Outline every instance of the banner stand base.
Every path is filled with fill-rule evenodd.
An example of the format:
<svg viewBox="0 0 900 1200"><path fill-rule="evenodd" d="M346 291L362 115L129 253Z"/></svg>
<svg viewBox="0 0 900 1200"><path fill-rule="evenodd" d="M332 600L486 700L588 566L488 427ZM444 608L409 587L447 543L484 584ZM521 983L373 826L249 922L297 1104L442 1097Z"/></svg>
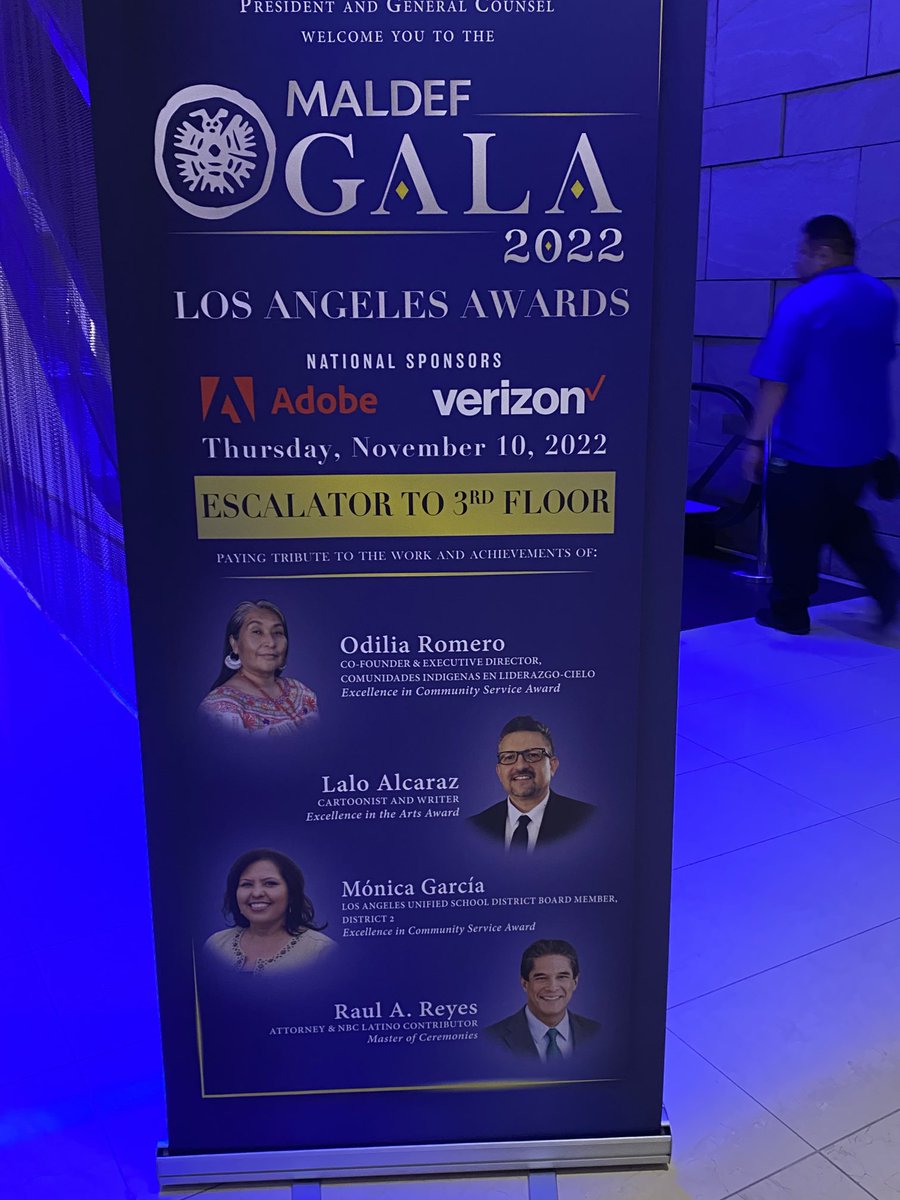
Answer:
<svg viewBox="0 0 900 1200"><path fill-rule="evenodd" d="M558 1200L557 1176L555 1172L545 1171L528 1173L528 1200ZM321 1181L293 1182L291 1189L291 1200L322 1200Z"/></svg>
<svg viewBox="0 0 900 1200"><path fill-rule="evenodd" d="M528 1200L558 1200L557 1176L555 1172L546 1172L542 1171L528 1174ZM321 1181L315 1181L294 1182L291 1187L291 1200L322 1200Z"/></svg>
<svg viewBox="0 0 900 1200"><path fill-rule="evenodd" d="M440 1145L210 1153L206 1154L172 1154L161 1144L157 1159L158 1178L161 1188L196 1184L270 1182L297 1182L295 1200L318 1200L316 1183L328 1179L468 1174L512 1173L529 1175L529 1200L556 1200L555 1171L633 1166L665 1166L671 1161L671 1129L664 1116L658 1134L554 1141L463 1143Z"/></svg>

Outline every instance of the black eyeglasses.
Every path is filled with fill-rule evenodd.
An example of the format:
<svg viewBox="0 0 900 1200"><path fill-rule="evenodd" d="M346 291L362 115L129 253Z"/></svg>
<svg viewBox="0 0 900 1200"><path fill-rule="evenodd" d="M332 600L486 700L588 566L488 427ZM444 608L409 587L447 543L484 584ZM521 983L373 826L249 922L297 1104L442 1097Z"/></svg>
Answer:
<svg viewBox="0 0 900 1200"><path fill-rule="evenodd" d="M552 758L552 753L545 748L535 747L518 751L505 751L497 753L497 762L501 765L514 765L520 756L527 764L536 764L544 758Z"/></svg>

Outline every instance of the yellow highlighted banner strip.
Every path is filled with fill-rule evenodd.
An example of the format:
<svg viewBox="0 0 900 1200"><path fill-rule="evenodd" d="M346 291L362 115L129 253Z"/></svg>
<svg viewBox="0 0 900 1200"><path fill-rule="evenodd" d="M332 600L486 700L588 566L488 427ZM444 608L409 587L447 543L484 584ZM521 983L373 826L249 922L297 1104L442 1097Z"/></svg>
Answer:
<svg viewBox="0 0 900 1200"><path fill-rule="evenodd" d="M274 539L552 535L613 533L614 525L615 472L538 472L528 473L311 476L195 476L197 529L199 539Z"/></svg>

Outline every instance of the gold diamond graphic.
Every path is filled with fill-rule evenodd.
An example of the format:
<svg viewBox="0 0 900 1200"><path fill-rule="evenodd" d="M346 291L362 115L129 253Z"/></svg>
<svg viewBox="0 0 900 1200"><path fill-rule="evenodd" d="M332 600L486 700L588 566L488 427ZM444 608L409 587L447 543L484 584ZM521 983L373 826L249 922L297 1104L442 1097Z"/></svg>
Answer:
<svg viewBox="0 0 900 1200"><path fill-rule="evenodd" d="M403 200L409 192L409 188L404 181L401 181L395 190L397 195Z"/></svg>
<svg viewBox="0 0 900 1200"><path fill-rule="evenodd" d="M545 250L549 252L552 248L552 244L549 240L545 242L544 246Z"/></svg>
<svg viewBox="0 0 900 1200"><path fill-rule="evenodd" d="M576 180L571 189L572 194L578 199L585 189L580 180Z"/></svg>

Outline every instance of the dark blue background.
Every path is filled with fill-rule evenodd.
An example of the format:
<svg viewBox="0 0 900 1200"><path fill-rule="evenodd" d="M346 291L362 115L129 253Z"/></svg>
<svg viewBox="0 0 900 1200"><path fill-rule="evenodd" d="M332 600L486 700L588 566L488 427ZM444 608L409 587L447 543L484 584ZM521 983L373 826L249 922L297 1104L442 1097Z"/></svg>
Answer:
<svg viewBox="0 0 900 1200"><path fill-rule="evenodd" d="M656 149L658 10L651 2L619 8L567 3L552 17L480 19L499 30L495 46L304 48L291 19L238 17L235 5L200 14L173 3L149 5L127 30L99 2L87 5L143 744L171 1144L173 1151L610 1135L659 1131L662 995L634 989L632 978L666 974L657 943L634 940L635 897L667 906L667 878L646 876L635 834L639 653ZM518 711L530 711L553 726L560 745L559 790L599 806L593 832L571 853L529 863L542 893L608 891L620 895L619 905L539 912L536 935L565 936L577 944L585 971L574 1008L605 1024L595 1072L611 1082L485 1093L402 1092L203 1100L199 1093L191 947L222 926L216 911L227 865L242 849L269 842L301 861L318 911L338 933L340 879L483 873L497 895L516 892L515 871L458 822L406 829L302 824L323 773L458 773L464 815L502 798L492 767L497 731ZM429 440L441 435L487 441L525 431L535 446L547 431L607 433L610 453L600 459L531 460L531 469L613 469L617 477L616 532L608 537L548 539L596 551L586 574L531 577L238 581L214 561L215 550L296 548L273 542L197 543L192 482L197 474L277 472L258 462L224 466L203 457L200 436L340 442L359 432L384 440ZM284 1007L274 995L263 1001L210 999L211 1074L224 1091L419 1085L506 1077L474 1043L438 1043L408 1059L338 1038L278 1044L271 1057L259 1030ZM178 210L156 182L151 151L156 112L181 87L204 82L235 88L257 102L273 124L279 151L272 188L262 202L224 222L201 222ZM470 288L623 288L633 305L628 317L592 320L174 321L174 291L250 289L257 311L273 290L446 288L456 314ZM596 681L567 684L559 697L351 701L339 699L337 644L344 633L373 632L504 637L508 654L539 654L547 664L597 668ZM225 617L237 601L263 595L284 606L293 632L289 671L317 690L322 708L321 726L289 747L232 746L200 728L194 710L217 672ZM466 939L416 939L388 949L350 938L297 1001L314 1015L367 981L361 997L475 999L485 1024L518 1007L521 933ZM283 115L287 80L472 78L471 99L458 119L289 119ZM378 392L378 417L259 418L238 428L216 413L201 422L199 376L252 374L259 398L279 385ZM369 179L356 212L323 223L300 211L284 188L284 161L295 140L316 128L355 136L354 162L334 154L338 175ZM593 384L604 371L609 379L584 420L439 417L430 394L434 387ZM506 229L622 229L623 263L503 265ZM308 372L306 351L501 350L502 369L443 372ZM413 194L388 218L373 218L402 132L412 133L446 217L418 218ZM589 216L588 192L562 216L548 216L581 129L589 130L620 214ZM489 149L494 204L515 204L531 186L531 214L468 218L467 131L497 131ZM233 237L226 230L381 229L478 230L454 237ZM635 113L624 117L533 119L481 115L523 110ZM516 470L521 461L482 458L475 470ZM332 472L373 470L345 456ZM477 544L517 546L542 539L494 539ZM403 468L433 470L433 460Z"/></svg>

